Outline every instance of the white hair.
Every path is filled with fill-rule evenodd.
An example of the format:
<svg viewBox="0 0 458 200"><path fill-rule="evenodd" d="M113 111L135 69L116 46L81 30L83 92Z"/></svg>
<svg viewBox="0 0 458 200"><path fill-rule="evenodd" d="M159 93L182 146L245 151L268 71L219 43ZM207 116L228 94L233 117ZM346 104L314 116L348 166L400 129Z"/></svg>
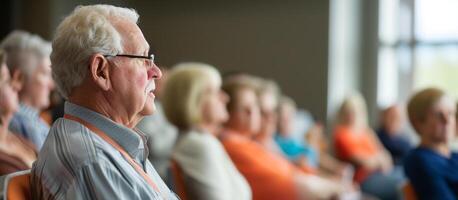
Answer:
<svg viewBox="0 0 458 200"><path fill-rule="evenodd" d="M79 6L68 16L64 19L58 27L53 42L53 51L51 55L53 78L56 82L57 88L64 98L68 97L74 87L80 85L86 76L89 64L89 60L92 55L96 53L100 53L106 55L113 55L123 53L123 42L120 34L113 25L113 22L120 20L127 20L136 24L139 17L138 13L133 9L112 6L110 5L92 5L88 6Z"/></svg>
<svg viewBox="0 0 458 200"><path fill-rule="evenodd" d="M28 76L32 74L34 70L38 65L39 59L49 58L51 51L51 43L41 38L40 36L23 31L19 30L15 30L8 35L0 44L0 48L4 49L8 55L6 63L10 70L11 71L18 70L20 71Z"/></svg>

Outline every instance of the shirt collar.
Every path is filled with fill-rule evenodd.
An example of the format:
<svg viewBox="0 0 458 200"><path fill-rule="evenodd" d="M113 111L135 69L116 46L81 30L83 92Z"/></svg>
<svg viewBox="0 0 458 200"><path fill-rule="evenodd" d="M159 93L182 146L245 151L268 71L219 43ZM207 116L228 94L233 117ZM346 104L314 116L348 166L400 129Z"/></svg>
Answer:
<svg viewBox="0 0 458 200"><path fill-rule="evenodd" d="M132 158L144 157L144 145L142 137L145 137L142 133L134 131L120 124L115 122L108 118L96 112L84 107L66 101L64 109L65 114L68 114L79 118L88 122L102 131L121 146ZM139 159L143 161L143 158Z"/></svg>

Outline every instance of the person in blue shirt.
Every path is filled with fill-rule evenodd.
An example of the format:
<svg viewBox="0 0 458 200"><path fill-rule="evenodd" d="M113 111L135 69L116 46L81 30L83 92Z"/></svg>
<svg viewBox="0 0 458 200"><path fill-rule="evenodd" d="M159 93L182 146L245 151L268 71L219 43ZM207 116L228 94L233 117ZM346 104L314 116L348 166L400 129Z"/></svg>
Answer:
<svg viewBox="0 0 458 200"><path fill-rule="evenodd" d="M280 100L277 112L278 112L278 128L277 133L275 136L275 141L279 146L284 156L303 170L311 173L326 174L347 181L348 177L352 177L353 173L353 168L349 165L342 163L327 153L327 148L323 131L324 127L319 123L314 122L310 126L305 134L303 134L303 140L297 140L294 136L294 126L297 121L295 118L297 113L297 108L294 100L286 96L282 96Z"/></svg>
<svg viewBox="0 0 458 200"><path fill-rule="evenodd" d="M23 31L16 30L12 32L1 42L0 47L4 49L8 54L7 62L11 75L11 80L12 84L18 91L20 105L18 110L13 117L9 125L9 129L14 133L30 141L36 146L37 150L40 150L49 132L49 126L44 120L40 118L40 112L45 109L50 105L50 93L54 87L54 83L51 74L51 65L50 56L52 48L50 42L46 41L39 36Z"/></svg>
<svg viewBox="0 0 458 200"><path fill-rule="evenodd" d="M295 102L290 97L282 96L279 103L278 110L278 128L277 133L274 138L276 142L288 160L300 165L304 164L312 168L318 168L318 152L310 146L308 144L305 140L303 141L299 141L295 140L292 136L293 129L294 119L296 112L296 106Z"/></svg>
<svg viewBox="0 0 458 200"><path fill-rule="evenodd" d="M453 200L458 199L458 153L451 151L448 145L454 136L455 132L455 115L456 109L453 100L444 92L438 89L433 88L429 88L416 93L410 100L408 106L408 114L410 122L420 137L420 145L409 153L404 161L404 166L405 172L419 200L428 199Z"/></svg>

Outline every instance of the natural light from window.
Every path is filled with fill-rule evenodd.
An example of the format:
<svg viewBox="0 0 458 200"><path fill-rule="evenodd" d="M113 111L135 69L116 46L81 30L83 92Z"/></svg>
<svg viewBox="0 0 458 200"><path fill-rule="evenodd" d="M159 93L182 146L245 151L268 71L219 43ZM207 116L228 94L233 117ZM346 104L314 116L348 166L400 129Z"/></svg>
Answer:
<svg viewBox="0 0 458 200"><path fill-rule="evenodd" d="M382 108L397 102L405 102L413 91L428 87L438 87L446 91L458 99L458 0L381 0L379 6L379 40L378 73L378 87L377 104Z"/></svg>
<svg viewBox="0 0 458 200"><path fill-rule="evenodd" d="M458 0L416 0L416 13L415 17L417 22L416 24L415 31L417 39L421 41L436 41L440 42L446 40L458 40L458 26L457 22L458 18Z"/></svg>
<svg viewBox="0 0 458 200"><path fill-rule="evenodd" d="M414 88L418 89L432 86L439 87L445 90L458 99L458 27L457 23L458 15L458 1L454 0L437 0L433 1L427 0L417 0L416 5L415 16L417 21L415 29L415 34L419 43L416 48Z"/></svg>

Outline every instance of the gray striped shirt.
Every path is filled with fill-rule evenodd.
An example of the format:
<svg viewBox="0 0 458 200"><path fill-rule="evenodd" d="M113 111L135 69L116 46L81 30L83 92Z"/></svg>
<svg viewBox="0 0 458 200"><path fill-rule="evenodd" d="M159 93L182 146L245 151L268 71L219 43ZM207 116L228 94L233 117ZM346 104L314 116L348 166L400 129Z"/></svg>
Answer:
<svg viewBox="0 0 458 200"><path fill-rule="evenodd" d="M145 171L159 188L159 192L153 189L122 155L119 151L80 123L67 119L58 119L53 125L46 141L36 161L33 165L31 182L33 199L162 199L177 199L175 194L168 189L151 164L146 158L148 153L144 136L93 111L71 103L65 102L65 113L77 117L90 123L101 130L122 147Z"/></svg>

